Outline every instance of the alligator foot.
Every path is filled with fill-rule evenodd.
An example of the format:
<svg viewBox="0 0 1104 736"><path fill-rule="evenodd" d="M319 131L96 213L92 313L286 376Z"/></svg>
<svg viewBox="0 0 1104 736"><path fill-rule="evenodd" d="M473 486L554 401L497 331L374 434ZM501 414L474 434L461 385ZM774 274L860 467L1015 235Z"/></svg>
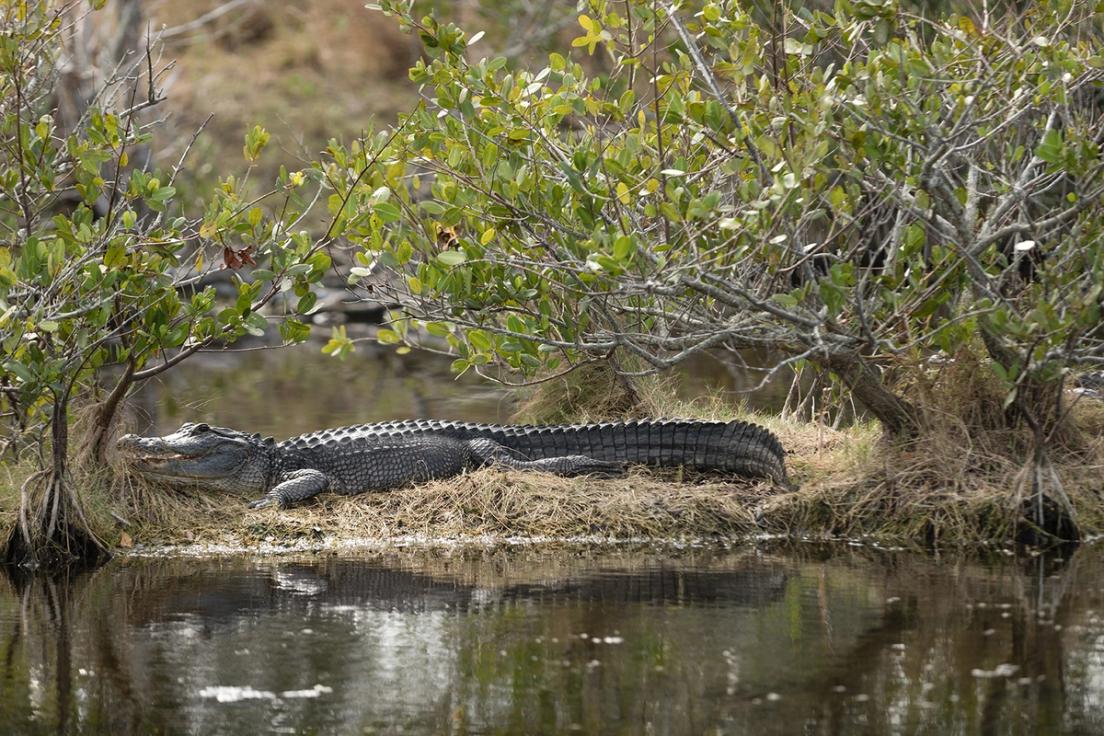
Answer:
<svg viewBox="0 0 1104 736"><path fill-rule="evenodd" d="M600 460L584 455L570 455L533 461L529 464L531 469L542 470L565 476L592 476L602 478L610 478L622 476L625 472L624 466L619 463Z"/></svg>
<svg viewBox="0 0 1104 736"><path fill-rule="evenodd" d="M249 508L256 509L274 506L281 508L287 508L294 504L311 498L328 489L330 481L326 475L314 469L301 469L290 472L281 477L280 482L262 498L248 503Z"/></svg>

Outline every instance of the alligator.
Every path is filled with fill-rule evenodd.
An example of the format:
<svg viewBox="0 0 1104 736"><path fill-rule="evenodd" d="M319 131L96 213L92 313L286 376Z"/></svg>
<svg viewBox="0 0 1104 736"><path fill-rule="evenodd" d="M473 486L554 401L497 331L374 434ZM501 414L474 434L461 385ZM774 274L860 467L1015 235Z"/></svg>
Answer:
<svg viewBox="0 0 1104 736"><path fill-rule="evenodd" d="M273 438L200 423L184 423L178 431L162 437L123 436L116 442L121 455L137 473L179 485L184 484L206 489L264 494L249 504L250 508L287 507L327 491L350 495L454 476L491 463L519 470L537 470L562 475L618 475L629 464L693 468L709 472L764 478L788 486L781 443L765 428L743 421L719 422L671 420L649 420L571 425L501 425L429 420L401 420L322 430L276 442Z"/></svg>

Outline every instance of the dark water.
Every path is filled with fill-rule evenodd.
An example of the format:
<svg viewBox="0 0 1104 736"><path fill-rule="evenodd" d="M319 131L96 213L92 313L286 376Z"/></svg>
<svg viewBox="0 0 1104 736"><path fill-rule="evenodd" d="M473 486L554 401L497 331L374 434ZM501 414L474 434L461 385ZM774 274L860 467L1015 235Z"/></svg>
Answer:
<svg viewBox="0 0 1104 736"><path fill-rule="evenodd" d="M942 559L851 548L748 549L628 550L399 551L353 558L247 559L121 559L94 573L62 580L0 578L0 723L5 733L302 733L513 734L546 733L641 734L1098 734L1104 732L1104 550L1084 547L1067 558Z"/></svg>
<svg viewBox="0 0 1104 736"><path fill-rule="evenodd" d="M449 371L452 358L426 353L397 354L392 350L365 346L344 362L322 354L319 345L312 343L290 349L200 354L152 383L137 397L141 418L130 423L132 431L172 432L184 421L199 421L282 437L329 427L399 418L429 418L495 422L508 422L517 408L517 393L471 374L458 378ZM777 410L783 404L789 383L780 379L755 395L747 393L762 377L756 372L730 370L713 358L704 357L680 367L676 393L683 398L715 396L735 405L744 401L753 408Z"/></svg>
<svg viewBox="0 0 1104 736"><path fill-rule="evenodd" d="M205 355L174 370L148 396L148 411L155 415L155 428L163 433L174 430L184 421L200 421L283 437L329 427L398 418L464 419L470 421L506 421L515 408L504 388L470 375L458 379L449 372L450 358L428 354L398 355L366 346L348 360L337 360L322 353L316 343L289 349Z"/></svg>

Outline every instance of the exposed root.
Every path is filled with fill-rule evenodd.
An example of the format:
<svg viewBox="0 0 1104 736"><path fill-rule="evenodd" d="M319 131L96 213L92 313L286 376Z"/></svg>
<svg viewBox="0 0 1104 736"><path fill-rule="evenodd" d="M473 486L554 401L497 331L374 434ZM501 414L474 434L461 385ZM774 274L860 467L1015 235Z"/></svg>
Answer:
<svg viewBox="0 0 1104 736"><path fill-rule="evenodd" d="M8 531L3 544L3 561L12 564L58 567L74 562L81 564L94 564L108 555L107 550L89 523L68 479L60 477L48 470L40 470L29 475L21 485L19 510L17 520Z"/></svg>

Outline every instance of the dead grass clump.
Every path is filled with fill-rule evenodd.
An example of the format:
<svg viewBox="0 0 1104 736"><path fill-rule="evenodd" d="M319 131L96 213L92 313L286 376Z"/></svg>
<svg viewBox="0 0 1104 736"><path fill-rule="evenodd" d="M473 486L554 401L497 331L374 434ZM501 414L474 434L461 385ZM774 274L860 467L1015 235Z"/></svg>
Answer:
<svg viewBox="0 0 1104 736"><path fill-rule="evenodd" d="M619 376L609 363L604 361L583 364L562 377L536 385L515 413L514 420L521 423L558 424L664 416L662 398L664 391L673 394L673 378Z"/></svg>
<svg viewBox="0 0 1104 736"><path fill-rule="evenodd" d="M1099 480L1104 469L1104 437L1099 433L1065 432L1062 443L1049 449L1041 468L1036 462L1032 438L1027 428L1010 427L1003 404L1004 390L990 370L969 351L915 381L916 404L925 407L925 426L919 438L903 444L873 443L874 452L851 453L848 460L818 473L816 483L805 485L800 492L769 499L761 511L771 531L800 534L823 533L843 537L871 536L936 544L965 544L1037 539L1061 527L1072 533L1071 519L1084 535L1104 531L1104 488ZM1061 497L1035 495L1040 475ZM1074 414L1074 424L1083 428L1095 420L1095 412L1088 408L1088 422Z"/></svg>
<svg viewBox="0 0 1104 736"><path fill-rule="evenodd" d="M1074 423L1083 435L1092 438L1104 437L1104 401L1082 396L1073 396L1071 400L1071 416Z"/></svg>
<svg viewBox="0 0 1104 736"><path fill-rule="evenodd" d="M641 469L615 479L566 478L540 473L505 471L491 467L451 479L391 491L347 497L328 495L301 507L279 511L245 509L244 500L215 494L171 492L163 494L154 514L141 518L134 531L134 540L160 544L198 541L247 545L264 541L394 539L416 536L434 539L482 537L505 538L703 538L747 534L756 531L755 509L773 490L766 484L744 483L735 485L714 480L678 483Z"/></svg>
<svg viewBox="0 0 1104 736"><path fill-rule="evenodd" d="M1032 530L1040 536L1060 520L1048 519L1056 511L1048 506L1044 511L1048 516L1041 529L1030 530L1033 509L1028 474L1032 471L1030 459L1019 461L1007 455L984 454L976 447L950 447L945 437L925 437L901 447L886 447L840 472L824 474L818 483L803 487L801 491L766 500L761 510L769 531L799 535L812 534L853 538L862 536L934 544L974 544L982 542L1008 542L1031 537ZM1073 518L1084 536L1104 531L1104 491L1099 480L1104 469L1104 443L1098 441L1088 461L1070 455L1051 464L1052 471L1060 478L1073 510Z"/></svg>
<svg viewBox="0 0 1104 736"><path fill-rule="evenodd" d="M20 503L20 488L25 479L35 471L30 463L5 463L0 465L0 538L7 538L7 531L15 527L17 522Z"/></svg>

